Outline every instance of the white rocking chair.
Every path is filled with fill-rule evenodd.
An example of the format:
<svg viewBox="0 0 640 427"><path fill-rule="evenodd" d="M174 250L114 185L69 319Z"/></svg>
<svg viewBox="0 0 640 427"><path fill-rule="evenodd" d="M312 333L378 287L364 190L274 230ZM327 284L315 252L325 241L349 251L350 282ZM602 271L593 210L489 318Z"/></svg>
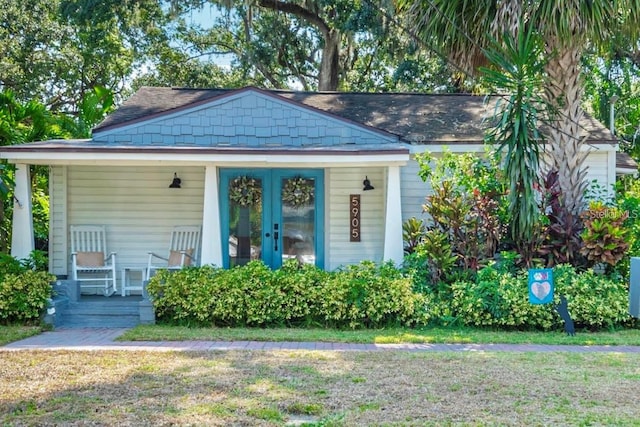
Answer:
<svg viewBox="0 0 640 427"><path fill-rule="evenodd" d="M145 280L148 281L153 274L154 271L159 269L178 270L186 266L197 265L197 258L200 239L200 226L177 226L172 231L170 240L168 257L161 256L153 252L149 252L149 257Z"/></svg>
<svg viewBox="0 0 640 427"><path fill-rule="evenodd" d="M72 267L73 280L79 282L81 291L86 288L102 288L103 295L110 296L116 292L116 252L107 253L105 226L83 225L72 226L70 228Z"/></svg>

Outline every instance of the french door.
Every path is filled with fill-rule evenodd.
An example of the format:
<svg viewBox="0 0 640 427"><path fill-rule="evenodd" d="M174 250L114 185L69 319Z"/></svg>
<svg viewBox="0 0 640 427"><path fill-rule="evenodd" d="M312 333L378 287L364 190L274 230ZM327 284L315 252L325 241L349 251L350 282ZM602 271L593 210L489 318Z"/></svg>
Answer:
<svg viewBox="0 0 640 427"><path fill-rule="evenodd" d="M323 265L324 234L323 230L324 192L323 181L324 171L320 169L221 169L220 183L222 240L229 243L223 245L224 268L247 264L250 260L260 259L272 268L278 268L286 260L292 258L307 264Z"/></svg>

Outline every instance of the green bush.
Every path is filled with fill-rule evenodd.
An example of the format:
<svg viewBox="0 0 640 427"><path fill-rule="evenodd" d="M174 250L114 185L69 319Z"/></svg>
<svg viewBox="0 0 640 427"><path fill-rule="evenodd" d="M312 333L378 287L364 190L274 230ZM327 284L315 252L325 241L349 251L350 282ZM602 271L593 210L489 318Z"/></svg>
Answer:
<svg viewBox="0 0 640 427"><path fill-rule="evenodd" d="M26 270L17 273L13 272L5 275L0 280L0 319L5 323L20 322L38 320L52 295L52 288L51 283L56 277L45 272L39 271Z"/></svg>
<svg viewBox="0 0 640 427"><path fill-rule="evenodd" d="M7 254L0 253L0 282L4 276L11 274L20 274L26 271L26 270L20 261L13 257Z"/></svg>
<svg viewBox="0 0 640 427"><path fill-rule="evenodd" d="M228 270L207 266L199 268L190 268L175 272L161 271L151 279L147 288L154 305L158 317L174 322L189 324L229 326L246 326L289 325L309 321L313 310L312 303L318 299L318 285L325 273L313 266L304 266L299 268L296 261L287 262L280 270L272 271L260 261L253 261L244 266L239 266Z"/></svg>
<svg viewBox="0 0 640 427"><path fill-rule="evenodd" d="M313 266L299 266L296 261L287 262L278 270L272 270L259 261L252 261L246 265L226 270L212 267L190 268L175 272L160 271L150 282L147 288L159 319L184 324L239 326L310 325L323 325L335 327L376 327L394 324L411 325L425 320L425 297L412 291L412 278L406 277L391 264L378 265L367 262L332 273L325 272Z"/></svg>
<svg viewBox="0 0 640 427"><path fill-rule="evenodd" d="M198 268L192 267L183 269L178 272L173 273L167 270L160 270L149 282L147 290L153 302L157 317L169 319L179 323L207 324L212 321L214 301L213 297L217 292L215 286L218 282L215 278L225 271L208 266Z"/></svg>
<svg viewBox="0 0 640 427"><path fill-rule="evenodd" d="M513 329L539 328L548 329L554 326L553 313L545 306L529 304L528 297L527 276L525 271L514 275L508 272L499 272L490 266L479 271L477 280L472 282L457 282L452 285L453 294L452 305L455 314L465 325L499 327Z"/></svg>
<svg viewBox="0 0 640 427"><path fill-rule="evenodd" d="M569 312L577 326L594 329L609 328L622 325L630 320L628 312L629 307L628 292L628 284L619 278L596 274L591 270L578 273L571 265L561 265L554 268L555 296L563 295L567 298ZM555 302L560 302L557 297Z"/></svg>
<svg viewBox="0 0 640 427"><path fill-rule="evenodd" d="M525 270L515 274L489 266L479 271L477 281L460 281L452 284L453 299L451 303L454 315L465 325L485 327L486 326L519 329L548 329L562 327L562 322L553 305L531 305L528 300L528 276ZM628 309L628 290L626 284L618 279L596 274L591 270L579 273L571 265L561 265L554 268L555 304L559 302L560 295L564 295L568 301L569 311L576 325L580 327L596 329L620 326L629 320Z"/></svg>
<svg viewBox="0 0 640 427"><path fill-rule="evenodd" d="M323 294L321 300L321 316L328 326L353 328L366 327L379 327L387 325L402 325L409 326L416 323L424 323L426 319L426 300L423 295L412 292L413 282L412 278L404 276L391 262L378 265L372 262L365 261L357 265L349 266L342 270L330 274L323 287Z"/></svg>
<svg viewBox="0 0 640 427"><path fill-rule="evenodd" d="M505 262L480 269L475 280L462 280L433 287L415 285L424 281L424 270L419 268L398 269L391 263L379 264L364 262L333 272L326 272L313 266L300 266L294 261L287 262L279 270L271 270L258 260L227 270L210 266L187 268L177 272L160 271L149 283L148 290L159 318L168 322L191 325L248 326L299 326L318 325L337 328L350 328L424 325L430 322L444 324L460 323L471 326L511 329L557 329L563 326L553 304L533 305L528 300L528 275L526 270L514 271L512 263ZM628 321L628 290L625 282L617 278L596 274L592 271L578 272L568 264L554 267L555 304L563 294L568 300L570 314L578 327L596 329L620 326Z"/></svg>

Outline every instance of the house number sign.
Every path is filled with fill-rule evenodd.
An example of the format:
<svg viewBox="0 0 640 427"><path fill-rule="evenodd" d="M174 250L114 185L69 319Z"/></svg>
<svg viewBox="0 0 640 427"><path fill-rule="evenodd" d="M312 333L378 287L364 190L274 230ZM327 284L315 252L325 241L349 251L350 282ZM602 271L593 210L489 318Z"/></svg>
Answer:
<svg viewBox="0 0 640 427"><path fill-rule="evenodd" d="M360 211L361 207L359 194L351 194L350 197L350 242L360 242L361 229L360 226Z"/></svg>

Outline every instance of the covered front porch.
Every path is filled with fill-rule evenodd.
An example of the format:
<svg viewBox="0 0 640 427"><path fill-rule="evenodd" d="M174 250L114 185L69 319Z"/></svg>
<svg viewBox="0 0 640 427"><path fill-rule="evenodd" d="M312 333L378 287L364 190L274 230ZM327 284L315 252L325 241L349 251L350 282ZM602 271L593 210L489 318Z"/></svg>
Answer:
<svg viewBox="0 0 640 427"><path fill-rule="evenodd" d="M138 150L134 153L106 148L98 154L93 150L78 150L77 145L86 146L84 141L60 141L57 150L39 150L38 143L1 154L16 166L16 180L13 217L12 256L24 259L34 250L34 241L30 181L30 165L48 165L50 169L50 210L49 271L61 278L69 277L70 259L69 231L70 225L97 224L106 226L109 251L117 252L118 288L122 287L122 269L140 270L146 266L148 251L166 252L171 228L180 225L200 225L202 230L198 263L202 265L230 266L231 248L222 242L229 241L228 188L222 188L221 178L232 171L242 171L247 175L263 174L267 171L310 171L322 180L318 218L323 218L317 227L321 243L316 258L316 265L327 270L366 259L377 261L390 260L401 263L403 255L400 168L409 158L405 149L385 150L348 150L314 153L221 153L217 150L194 149L189 152L168 149ZM361 198L361 237L359 241L350 240L350 203L352 194ZM181 179L181 188L169 188L175 175ZM364 192L363 181L367 177L375 190ZM263 229L262 233L273 233L273 229Z"/></svg>

